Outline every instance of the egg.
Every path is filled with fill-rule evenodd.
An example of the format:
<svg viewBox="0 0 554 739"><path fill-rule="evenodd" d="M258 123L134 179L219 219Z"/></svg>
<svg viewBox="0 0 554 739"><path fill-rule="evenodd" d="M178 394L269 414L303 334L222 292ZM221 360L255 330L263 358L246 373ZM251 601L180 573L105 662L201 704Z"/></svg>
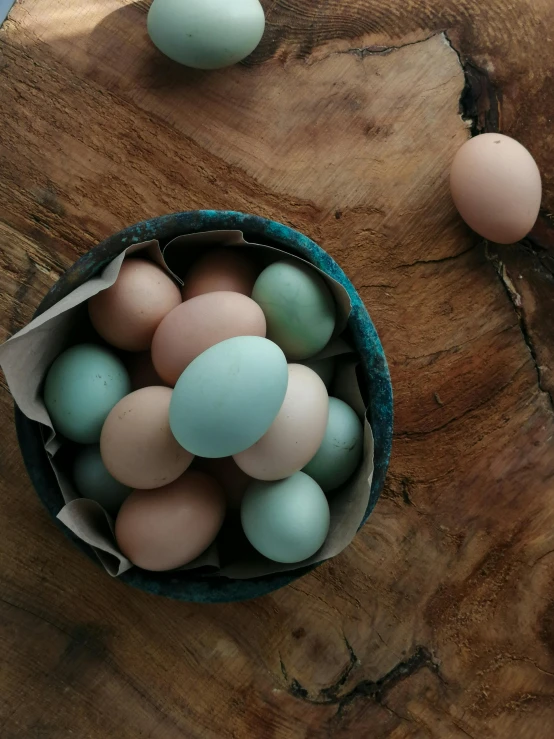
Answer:
<svg viewBox="0 0 554 739"><path fill-rule="evenodd" d="M335 357L327 357L322 359L310 361L311 360L299 362L299 363L313 370L322 380L327 388L329 388L333 380L335 372Z"/></svg>
<svg viewBox="0 0 554 739"><path fill-rule="evenodd" d="M315 480L321 487L324 492L332 491L347 481L355 471L361 461L363 450L363 427L355 411L343 401L331 396L329 400L329 415L324 437L316 454L302 470Z"/></svg>
<svg viewBox="0 0 554 739"><path fill-rule="evenodd" d="M328 534L330 523L330 512L327 500L319 485L311 478L303 472L297 472L291 477L275 482L256 481L249 486L241 506L241 520L244 533L254 548L264 556L274 561L284 563L295 563L300 562L312 556L321 548Z"/></svg>
<svg viewBox="0 0 554 739"><path fill-rule="evenodd" d="M229 248L213 249L207 254L201 257L194 263L185 276L182 292L182 300L188 300L202 294L221 291L237 292L250 297L258 272L253 262L241 253Z"/></svg>
<svg viewBox="0 0 554 739"><path fill-rule="evenodd" d="M131 493L123 505L116 520L115 533L117 542L123 554L134 564L143 569L153 571L164 571L184 566L201 554L216 538L225 516L225 504L223 491L217 482L202 472L190 470L174 481L156 490L137 490Z"/></svg>
<svg viewBox="0 0 554 739"><path fill-rule="evenodd" d="M170 277L158 266L151 262L137 257L124 260L117 279L112 286L89 299L88 310L92 324L101 337L117 348L132 351L143 351L149 349L156 329L165 315L181 303L180 290Z"/></svg>
<svg viewBox="0 0 554 739"><path fill-rule="evenodd" d="M136 390L151 386L162 386L167 385L157 373L153 364L150 351L131 353L125 358L125 362L130 378L132 390Z"/></svg>
<svg viewBox="0 0 554 739"><path fill-rule="evenodd" d="M247 488L252 481L250 477L239 468L232 457L206 459L199 457L195 457L194 464L194 468L202 471L215 479L220 485L224 491L226 497L227 507L230 509L239 509L243 498Z"/></svg>
<svg viewBox="0 0 554 739"><path fill-rule="evenodd" d="M147 27L150 38L160 51L173 60L190 67L201 69L215 69L235 64L250 54L260 42L264 31L265 23L264 11L258 0L187 0L154 0L148 14Z"/></svg>
<svg viewBox="0 0 554 739"><path fill-rule="evenodd" d="M181 374L195 358L212 346L224 340L238 336L265 336L266 328L265 318L262 310L251 298L238 293L223 291L200 295L181 304L165 317L156 331L152 344L152 357L155 369L165 382L171 385L175 385Z"/></svg>
<svg viewBox="0 0 554 739"><path fill-rule="evenodd" d="M316 453L322 442L327 425L329 408L329 398L323 381L312 369L299 364L291 364L288 368L289 379L285 398L277 416L268 430L254 445L234 456L235 463L247 474L256 479L270 481L288 477L302 469Z"/></svg>
<svg viewBox="0 0 554 739"><path fill-rule="evenodd" d="M312 357L324 348L331 337L335 326L336 310L333 296L322 278L314 269L295 260L283 260L274 263L264 269L256 280L251 296L261 307L267 320L267 337L279 345L289 360L300 360Z"/></svg>
<svg viewBox="0 0 554 739"><path fill-rule="evenodd" d="M461 216L471 228L486 239L503 244L513 243L523 238L532 228L538 216L541 199L541 179L537 165L528 150L512 138L496 133L485 133L470 139L457 151L450 172L450 186L454 203Z"/></svg>
<svg viewBox="0 0 554 739"><path fill-rule="evenodd" d="M131 393L124 398L112 409L103 426L100 441L100 448L103 461L110 474L117 480L125 485L139 489L149 489L163 486L178 478L188 468L194 456L179 445L172 434L169 424L169 409L172 393L171 389L164 387L147 387Z"/></svg>
<svg viewBox="0 0 554 739"><path fill-rule="evenodd" d="M96 501L111 515L115 516L124 501L131 492L131 488L122 484L113 478L107 470L102 460L98 444L83 447L78 451L74 461L73 470L73 477L78 492L82 497Z"/></svg>
<svg viewBox="0 0 554 739"><path fill-rule="evenodd" d="M84 444L95 443L99 441L103 423L112 409L130 390L130 382L128 374L121 360L106 348L92 344L81 344L72 347L63 352L54 362L47 372L44 389L44 403L55 430L70 440Z"/></svg>
<svg viewBox="0 0 554 739"><path fill-rule="evenodd" d="M276 417L283 402L288 384L288 370L285 356L276 344L264 338L255 336L241 336L225 340L209 348L194 360L180 376L172 395L169 415L171 430L180 444L192 454L209 458L232 456L251 446L262 437Z"/></svg>

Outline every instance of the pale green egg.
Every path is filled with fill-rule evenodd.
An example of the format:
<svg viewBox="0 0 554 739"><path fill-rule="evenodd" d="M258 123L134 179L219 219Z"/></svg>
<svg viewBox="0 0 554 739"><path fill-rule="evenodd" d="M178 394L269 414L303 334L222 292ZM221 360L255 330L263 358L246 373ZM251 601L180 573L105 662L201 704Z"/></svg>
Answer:
<svg viewBox="0 0 554 739"><path fill-rule="evenodd" d="M344 402L334 397L330 397L328 422L323 440L317 453L302 470L317 481L324 492L332 491L347 481L357 468L362 458L363 446L363 430L361 422L353 409Z"/></svg>
<svg viewBox="0 0 554 739"><path fill-rule="evenodd" d="M243 451L258 441L266 432L277 415L285 397L288 384L288 368L285 356L275 343L259 336L241 336L228 339L212 346L192 361L179 378L172 395L169 412L170 427L179 444L193 454L208 458L228 457Z"/></svg>
<svg viewBox="0 0 554 739"><path fill-rule="evenodd" d="M312 357L324 348L331 337L335 326L336 310L334 299L323 279L313 268L291 259L276 262L264 269L257 279L252 292L252 299L260 305L265 315L267 324L267 337L279 345L289 360L300 360Z"/></svg>
<svg viewBox="0 0 554 739"><path fill-rule="evenodd" d="M214 69L229 66L242 60L254 50L261 40L265 26L264 12L259 0L154 0L148 13L147 26L150 38L162 53L177 62L190 67L201 69Z"/></svg>
<svg viewBox="0 0 554 739"><path fill-rule="evenodd" d="M44 391L44 402L56 432L75 442L86 444L95 443L99 441L103 423L114 406L126 395L131 392L130 380L126 369L120 359L106 348L92 344L81 344L69 348L56 359L47 373Z"/></svg>
<svg viewBox="0 0 554 739"><path fill-rule="evenodd" d="M101 458L99 445L84 446L79 450L75 459L73 469L73 476L77 490L82 497L96 501L109 513L114 517L132 489L115 480L106 468Z"/></svg>
<svg viewBox="0 0 554 739"><path fill-rule="evenodd" d="M319 550L327 536L330 524L330 515L329 506L325 495L318 484L304 472L298 472L288 478L272 482L254 481L248 488L241 504L241 522L246 536L254 548L264 556L274 561L284 563L297 563L309 558Z"/></svg>

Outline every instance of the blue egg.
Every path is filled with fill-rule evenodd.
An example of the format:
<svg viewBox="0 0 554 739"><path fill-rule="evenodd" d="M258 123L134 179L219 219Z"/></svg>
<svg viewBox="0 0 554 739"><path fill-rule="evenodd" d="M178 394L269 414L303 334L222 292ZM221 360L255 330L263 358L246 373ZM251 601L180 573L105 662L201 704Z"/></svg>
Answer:
<svg viewBox="0 0 554 739"><path fill-rule="evenodd" d="M170 427L179 444L191 453L202 457L213 458L232 456L250 447L264 435L277 415L284 399L288 383L287 361L281 349L271 341L257 336L240 336L223 341L209 348L195 359L180 376L172 395L169 412Z"/></svg>
<svg viewBox="0 0 554 739"><path fill-rule="evenodd" d="M325 495L318 484L304 472L298 472L288 478L274 482L255 481L248 488L241 506L241 522L246 536L254 548L268 559L283 563L297 563L309 558L319 550L327 536L330 524L330 515L329 506Z"/></svg>
<svg viewBox="0 0 554 739"><path fill-rule="evenodd" d="M132 391L128 374L121 360L106 348L91 344L81 344L72 347L61 354L54 362L47 373L44 391L44 402L56 431L72 441L85 444L99 442L102 426L111 409L126 395Z"/></svg>
<svg viewBox="0 0 554 739"><path fill-rule="evenodd" d="M327 425L324 437L319 449L310 462L302 470L314 479L320 485L324 492L328 492L345 483L354 472L361 461L363 449L363 427L355 411L343 401L334 397L329 397L329 413Z"/></svg>
<svg viewBox="0 0 554 739"><path fill-rule="evenodd" d="M74 461L73 476L77 490L82 497L96 501L109 513L115 517L120 507L132 489L115 480L106 468L101 458L99 445L91 445L80 448Z"/></svg>

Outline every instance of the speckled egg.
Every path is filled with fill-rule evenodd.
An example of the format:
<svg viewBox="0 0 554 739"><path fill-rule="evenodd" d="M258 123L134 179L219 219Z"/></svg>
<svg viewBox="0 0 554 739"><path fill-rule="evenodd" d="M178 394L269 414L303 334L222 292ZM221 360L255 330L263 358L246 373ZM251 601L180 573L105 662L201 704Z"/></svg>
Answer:
<svg viewBox="0 0 554 739"><path fill-rule="evenodd" d="M325 432L321 445L313 458L302 470L310 476L320 485L324 492L332 491L347 481L357 468L361 460L363 451L363 427L355 411L343 401L331 396L329 400L329 409L328 420Z"/></svg>
<svg viewBox="0 0 554 739"><path fill-rule="evenodd" d="M131 389L129 376L121 360L106 348L92 344L81 344L69 348L56 359L47 373L44 390L44 402L55 430L72 441L84 444L91 444L99 441L103 423L112 409Z"/></svg>

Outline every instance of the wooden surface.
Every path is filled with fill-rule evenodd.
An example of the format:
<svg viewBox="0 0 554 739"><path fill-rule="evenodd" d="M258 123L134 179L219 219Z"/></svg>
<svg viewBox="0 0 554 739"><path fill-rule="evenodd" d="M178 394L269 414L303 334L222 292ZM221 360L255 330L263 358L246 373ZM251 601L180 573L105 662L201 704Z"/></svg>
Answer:
<svg viewBox="0 0 554 739"><path fill-rule="evenodd" d="M129 590L84 559L57 531L35 497L18 453L8 392L2 387L0 542L0 736L4 739L196 739L543 738L554 733L554 425L553 240L550 225L554 203L553 121L554 3L550 0L265 0L269 26L261 46L247 64L216 73L193 72L170 63L152 49L145 34L147 2L19 0L0 33L0 300L3 338L26 323L46 290L75 259L102 238L128 224L165 212L205 207L250 211L290 224L314 238L340 262L361 293L383 340L395 387L396 425L393 459L384 496L351 548L301 581L260 601L223 607L179 604ZM497 128L522 140L536 157L544 177L544 209L532 240L498 249L471 236L454 211L446 185L450 160L470 133Z"/></svg>

